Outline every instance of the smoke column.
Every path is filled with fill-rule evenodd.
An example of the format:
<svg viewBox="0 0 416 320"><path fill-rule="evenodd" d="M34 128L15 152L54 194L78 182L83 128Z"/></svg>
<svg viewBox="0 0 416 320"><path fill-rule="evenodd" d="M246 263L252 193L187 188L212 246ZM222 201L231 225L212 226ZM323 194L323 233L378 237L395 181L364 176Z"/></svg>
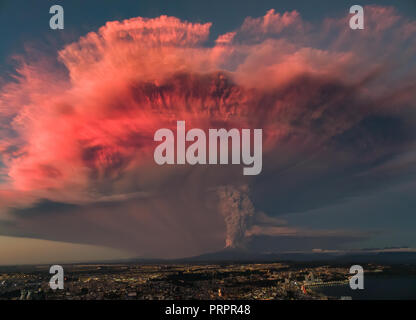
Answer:
<svg viewBox="0 0 416 320"><path fill-rule="evenodd" d="M249 197L249 189L247 185L237 187L231 186L223 186L218 189L219 200L219 209L225 220L226 228L226 248L235 248L242 247L244 244L245 232L250 226L255 211L252 203Z"/></svg>

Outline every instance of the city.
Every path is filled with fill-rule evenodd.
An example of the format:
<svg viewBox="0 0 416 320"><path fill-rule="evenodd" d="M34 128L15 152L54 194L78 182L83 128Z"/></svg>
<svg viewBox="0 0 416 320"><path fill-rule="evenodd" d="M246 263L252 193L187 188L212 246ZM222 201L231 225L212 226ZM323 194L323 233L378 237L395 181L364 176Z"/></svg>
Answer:
<svg viewBox="0 0 416 320"><path fill-rule="evenodd" d="M347 286L350 275L348 265L332 265L316 264L312 267L293 263L276 262L272 263L194 264L140 264L93 264L63 265L65 272L65 285L63 290L52 290L49 285L49 266L40 266L2 267L0 275L0 300L170 300L278 300L318 300L339 299L339 297L332 297L319 292L316 288L328 286ZM370 264L363 266L366 271L366 276L386 274L397 272L396 266ZM413 267L405 272L416 274L416 268Z"/></svg>

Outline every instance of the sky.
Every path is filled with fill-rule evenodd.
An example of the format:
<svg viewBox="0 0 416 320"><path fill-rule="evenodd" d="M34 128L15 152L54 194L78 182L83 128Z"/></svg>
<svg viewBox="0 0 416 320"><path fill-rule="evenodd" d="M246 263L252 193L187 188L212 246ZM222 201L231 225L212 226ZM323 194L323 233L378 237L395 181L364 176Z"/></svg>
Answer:
<svg viewBox="0 0 416 320"><path fill-rule="evenodd" d="M0 1L0 28L2 35L0 46L0 265L138 258L180 258L231 248L241 248L258 252L333 250L416 246L415 190L416 58L416 4L412 1L363 1L365 28L357 31L349 29L349 1L56 1ZM243 176L241 165L157 165L154 161L154 133L161 128L175 129L178 120L185 120L187 128L263 129L262 172L257 176ZM65 30L50 30L49 6L60 3L64 9Z"/></svg>

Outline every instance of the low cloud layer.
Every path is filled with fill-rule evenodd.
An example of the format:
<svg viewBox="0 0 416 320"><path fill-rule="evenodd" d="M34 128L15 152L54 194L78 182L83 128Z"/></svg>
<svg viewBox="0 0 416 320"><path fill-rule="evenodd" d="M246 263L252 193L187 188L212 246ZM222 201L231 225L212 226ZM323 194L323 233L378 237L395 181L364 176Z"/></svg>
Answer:
<svg viewBox="0 0 416 320"><path fill-rule="evenodd" d="M211 23L193 23L165 16L152 19L140 18L111 22L61 49L55 57L41 56L22 58L14 81L2 85L0 100L0 234L110 246L149 256L184 256L227 247L250 246L250 239L257 237L278 242L280 237L295 237L296 245L301 248L302 239L322 237L324 244L335 238L342 244L370 237L370 233L342 230L310 230L293 226L278 226L278 215L302 212L345 201L350 196L374 192L383 185L400 183L414 175L416 60L416 23L401 16L394 8L371 6L365 8L366 29L349 30L347 17L335 18L329 17L319 24L304 21L298 11L279 13L271 9L262 17L247 17L240 28L220 36L211 47L207 44ZM176 120L185 120L188 128L263 128L263 171L258 177L243 177L239 166L185 166L159 167L153 162L154 132L160 128L176 128Z"/></svg>

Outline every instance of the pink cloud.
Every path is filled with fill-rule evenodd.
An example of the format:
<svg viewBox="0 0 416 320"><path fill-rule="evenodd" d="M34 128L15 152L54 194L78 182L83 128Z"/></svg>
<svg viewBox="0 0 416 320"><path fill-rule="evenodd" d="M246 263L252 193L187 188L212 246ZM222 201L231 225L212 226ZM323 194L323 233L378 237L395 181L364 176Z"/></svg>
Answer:
<svg viewBox="0 0 416 320"><path fill-rule="evenodd" d="M299 118L304 110L299 107L313 98L313 92L305 92L277 99L267 105L261 105L265 92L283 90L288 83L305 74L328 80L345 78L346 85L359 82L386 62L377 58L379 48L359 41L359 46L367 46L368 52L361 58L362 51L356 52L355 47L329 50L297 43L290 38L266 38L292 27L299 37L303 37L305 23L296 11L281 14L271 10L263 17L246 19L239 30L220 36L215 47L203 46L209 35L210 23L201 24L185 22L173 17L162 16L154 19L138 18L109 22L97 32L91 32L77 42L68 45L57 55L66 68L69 78L60 71L49 68L45 69L45 58L34 64L23 62L18 71L18 82L3 85L1 109L2 118L9 119L9 128L17 133L17 137L4 139L1 146L8 179L8 188L25 191L38 189L51 190L72 188L81 192L94 179L113 179L121 176L124 171L146 162L153 147L152 137L155 130L179 119L187 120L191 125L206 127L215 120L241 126L261 126L265 128L267 143L271 146L294 130L288 122L292 117ZM382 39L381 30L403 25L407 26L405 35L412 36L412 23L403 19L391 8L373 6L366 8L366 22L376 38ZM326 29L330 23L343 36L334 43L348 42L346 28L340 24L344 19L324 23ZM328 135L344 130L361 116L351 122L339 121L326 131ZM243 42L242 36L250 38L252 34L267 36L262 41L252 44ZM258 108L264 108L270 120L258 116ZM310 119L322 116L322 110L309 114ZM226 68L234 63L236 55L241 61L234 67ZM310 39L316 39L316 32L310 29ZM369 53L376 55L372 62L368 58ZM394 52L396 58L405 53ZM234 43L234 39L240 35L240 40ZM341 119L344 111L339 110Z"/></svg>
<svg viewBox="0 0 416 320"><path fill-rule="evenodd" d="M205 128L221 126L264 129L265 153L273 153L284 143L299 149L316 149L352 127L371 114L397 114L396 102L405 108L414 103L415 65L407 63L413 58L416 31L415 23L402 17L392 8L366 6L366 29L360 34L350 32L345 18L327 20L321 25L313 25L304 21L296 11L281 14L271 10L263 17L246 19L241 28L219 36L213 48L207 45L211 23L193 23L165 16L152 19L140 18L109 22L96 32L91 32L58 52L59 68L47 62L54 58L41 57L35 62L23 60L17 71L16 81L3 85L0 98L0 119L5 137L0 144L3 179L0 192L0 204L6 207L26 206L41 199L82 204L104 201L113 195L120 197L137 192L151 193L168 185L172 176L189 174L190 167L182 171L162 170L154 166L152 155L154 149L153 134L158 128L174 126L177 120L186 120L187 126ZM197 182L206 187L216 186L223 178L213 175L209 183ZM272 232L294 231L288 227L273 227ZM395 76L390 76L389 69L394 71ZM389 35L395 39L392 45ZM240 179L229 173L236 180Z"/></svg>

